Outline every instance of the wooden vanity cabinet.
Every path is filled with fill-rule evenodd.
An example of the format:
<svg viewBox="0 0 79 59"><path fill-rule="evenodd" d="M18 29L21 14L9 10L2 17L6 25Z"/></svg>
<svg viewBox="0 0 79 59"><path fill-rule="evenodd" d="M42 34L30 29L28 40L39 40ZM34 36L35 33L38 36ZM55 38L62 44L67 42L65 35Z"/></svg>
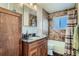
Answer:
<svg viewBox="0 0 79 59"><path fill-rule="evenodd" d="M47 40L44 39L43 41L40 41L38 48L38 55L41 56L47 56Z"/></svg>
<svg viewBox="0 0 79 59"><path fill-rule="evenodd" d="M23 50L22 51L24 56L47 56L47 38L44 38L30 43L25 42L21 43L23 44L22 47L23 45Z"/></svg>
<svg viewBox="0 0 79 59"><path fill-rule="evenodd" d="M10 11L12 11L0 7L0 56L18 56L21 55L21 47L20 46L21 46L21 22L23 22L21 21L22 19L21 19L21 14ZM20 47L20 48L19 48Z"/></svg>

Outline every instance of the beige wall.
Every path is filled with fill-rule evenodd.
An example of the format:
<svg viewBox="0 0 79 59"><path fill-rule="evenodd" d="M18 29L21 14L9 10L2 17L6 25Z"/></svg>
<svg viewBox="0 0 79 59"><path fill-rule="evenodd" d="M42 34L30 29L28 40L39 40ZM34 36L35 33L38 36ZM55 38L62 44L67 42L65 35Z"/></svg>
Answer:
<svg viewBox="0 0 79 59"><path fill-rule="evenodd" d="M48 15L42 8L38 6L37 11L37 24L38 34L41 35L42 34L47 35L48 33Z"/></svg>
<svg viewBox="0 0 79 59"><path fill-rule="evenodd" d="M43 15L42 20L43 18L43 28L42 31L43 29L43 34L49 35L48 34L48 14L44 9L42 13L43 13L42 17Z"/></svg>
<svg viewBox="0 0 79 59"><path fill-rule="evenodd" d="M0 7L1 7L11 10L15 9L16 11L17 12L22 14L23 13L23 9L20 5L19 7L19 4L13 3L0 3Z"/></svg>
<svg viewBox="0 0 79 59"><path fill-rule="evenodd" d="M78 25L79 23L79 3L77 4L78 14Z"/></svg>
<svg viewBox="0 0 79 59"><path fill-rule="evenodd" d="M37 7L37 23L38 35L41 35L42 33L42 8L41 7Z"/></svg>
<svg viewBox="0 0 79 59"><path fill-rule="evenodd" d="M19 4L16 4L16 3L0 3L0 7L6 8L6 9L9 9L9 10L13 11L13 10L16 10L16 12L21 13L23 15L23 6ZM29 19L28 19L29 17L28 17L29 11L27 7L24 7L24 17L22 18L23 20L22 20L22 25L25 25L28 26L28 21ZM24 18L24 19L23 18Z"/></svg>

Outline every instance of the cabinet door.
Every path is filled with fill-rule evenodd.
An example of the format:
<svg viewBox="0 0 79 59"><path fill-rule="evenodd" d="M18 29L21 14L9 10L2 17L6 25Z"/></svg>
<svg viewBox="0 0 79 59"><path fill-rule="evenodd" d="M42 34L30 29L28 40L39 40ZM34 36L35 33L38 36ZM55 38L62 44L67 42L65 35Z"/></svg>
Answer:
<svg viewBox="0 0 79 59"><path fill-rule="evenodd" d="M36 48L34 49L30 51L29 51L28 55L31 56L38 56L38 49Z"/></svg>
<svg viewBox="0 0 79 59"><path fill-rule="evenodd" d="M19 41L21 36L19 35L21 34L20 29L20 22L19 17L17 17L13 15L8 14L0 13L0 55L14 55L12 56L17 55L15 56L19 55Z"/></svg>
<svg viewBox="0 0 79 59"><path fill-rule="evenodd" d="M22 42L22 54L23 56L27 56L28 55L28 51L29 47L28 48L28 43L24 42Z"/></svg>
<svg viewBox="0 0 79 59"><path fill-rule="evenodd" d="M43 42L40 43L41 45L38 47L38 54L39 56L47 56L47 41L45 40ZM41 43L42 43L42 44Z"/></svg>
<svg viewBox="0 0 79 59"><path fill-rule="evenodd" d="M47 56L47 44L45 42L44 45L42 47L42 53L43 51L42 55L44 56Z"/></svg>
<svg viewBox="0 0 79 59"><path fill-rule="evenodd" d="M38 48L38 54L39 56L43 56L43 52L44 54L43 49L42 45L41 44Z"/></svg>

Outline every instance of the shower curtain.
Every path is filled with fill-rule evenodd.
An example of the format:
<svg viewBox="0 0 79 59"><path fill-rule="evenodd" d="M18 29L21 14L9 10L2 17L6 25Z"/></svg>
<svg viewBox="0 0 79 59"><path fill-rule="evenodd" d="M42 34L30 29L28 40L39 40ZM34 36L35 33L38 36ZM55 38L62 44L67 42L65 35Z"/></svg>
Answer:
<svg viewBox="0 0 79 59"><path fill-rule="evenodd" d="M74 33L74 28L77 24L77 10L75 8L74 10L70 10L67 12L68 18L68 22L66 30L65 41L65 54L66 56L70 56L74 55L74 52L72 46L73 34L74 34L73 31Z"/></svg>

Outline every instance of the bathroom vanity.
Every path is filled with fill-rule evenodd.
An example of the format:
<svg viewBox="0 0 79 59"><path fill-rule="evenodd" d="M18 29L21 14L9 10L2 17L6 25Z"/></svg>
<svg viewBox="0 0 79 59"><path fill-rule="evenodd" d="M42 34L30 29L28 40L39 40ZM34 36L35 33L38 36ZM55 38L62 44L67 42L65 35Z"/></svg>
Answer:
<svg viewBox="0 0 79 59"><path fill-rule="evenodd" d="M34 37L27 39L28 40L24 39L22 40L22 44L23 48L22 46L23 51L22 49L22 55L25 56L47 56L47 37Z"/></svg>

